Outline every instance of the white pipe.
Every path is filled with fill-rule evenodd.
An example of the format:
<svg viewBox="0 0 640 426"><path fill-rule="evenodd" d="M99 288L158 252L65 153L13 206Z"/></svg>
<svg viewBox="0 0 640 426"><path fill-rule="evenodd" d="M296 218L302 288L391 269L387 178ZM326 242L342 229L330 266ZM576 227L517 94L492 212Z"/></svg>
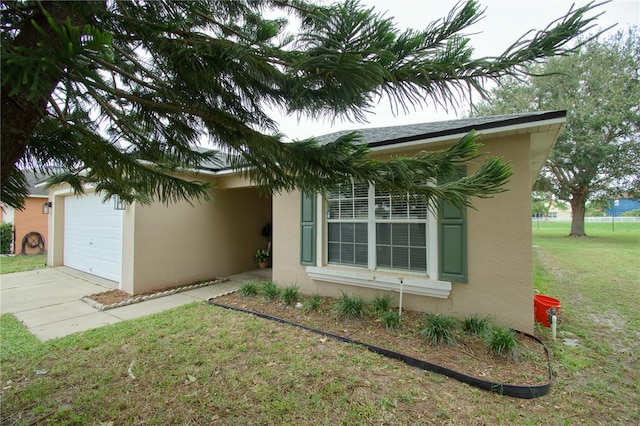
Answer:
<svg viewBox="0 0 640 426"><path fill-rule="evenodd" d="M555 342L556 339L557 321L557 317L558 316L554 315L552 317L552 337Z"/></svg>
<svg viewBox="0 0 640 426"><path fill-rule="evenodd" d="M402 312L403 294L403 279L400 279L400 287L399 306L399 318L401 318Z"/></svg>

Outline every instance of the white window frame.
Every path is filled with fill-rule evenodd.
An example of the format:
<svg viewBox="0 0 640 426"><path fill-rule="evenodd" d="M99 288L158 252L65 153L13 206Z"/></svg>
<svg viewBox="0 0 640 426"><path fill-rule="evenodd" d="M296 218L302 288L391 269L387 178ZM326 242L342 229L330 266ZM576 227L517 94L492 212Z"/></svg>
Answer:
<svg viewBox="0 0 640 426"><path fill-rule="evenodd" d="M306 266L306 271L310 278L314 280L344 284L389 291L397 291L406 293L445 299L449 297L452 287L452 282L438 280L438 253L437 216L429 209L427 213L427 273L412 271L379 269L375 269L376 253L376 245L372 243L375 239L375 203L369 203L369 214L368 220L374 221L374 226L368 226L369 238L368 268L364 267L328 264L328 245L327 204L322 196L318 195L317 199L316 220L317 231L316 246L316 266ZM375 198L374 187L369 185L369 196Z"/></svg>
<svg viewBox="0 0 640 426"><path fill-rule="evenodd" d="M437 269L437 256L431 257L435 249L437 255L437 237L433 246L430 243L432 239L431 235L437 231L437 218L433 215L431 211L427 210L425 219L418 221L413 221L397 218L381 219L375 218L375 186L369 185L369 199L374 201L370 203L369 215L368 218L370 222L369 231L369 241L373 241L369 246L369 269L381 271L405 271L392 268L377 267L377 223L400 224L424 223L425 227L426 249L427 253L426 264L426 272L406 270L407 273L431 276L430 269L434 264ZM435 275L437 277L437 270Z"/></svg>
<svg viewBox="0 0 640 426"><path fill-rule="evenodd" d="M371 241L375 241L372 236L375 238L375 232L372 234L371 229L371 215L372 211L371 200L371 185L369 185L367 192L367 218L352 217L351 219L337 220L333 219L334 223L367 224L367 260L369 269L373 269L372 258L373 260L371 250ZM328 202L321 198L317 205L323 207L317 210L324 210L325 214L323 221L327 228L327 233L317 233L323 236L322 241L324 246L323 250L326 254L325 258L325 262L329 263L328 256L329 247L328 228L328 221L333 220L328 217ZM361 268L364 266L355 265L354 263L353 267L357 268ZM339 266L352 266L347 264L340 264ZM338 266L338 264L336 264L332 266ZM355 242L355 235L354 237L354 244Z"/></svg>

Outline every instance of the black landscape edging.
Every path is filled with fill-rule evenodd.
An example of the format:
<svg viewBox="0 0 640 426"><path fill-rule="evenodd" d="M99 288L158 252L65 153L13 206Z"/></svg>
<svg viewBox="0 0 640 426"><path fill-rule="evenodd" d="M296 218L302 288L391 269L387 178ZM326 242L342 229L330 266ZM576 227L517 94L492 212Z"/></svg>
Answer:
<svg viewBox="0 0 640 426"><path fill-rule="evenodd" d="M550 356L548 349L540 339L525 332L513 330L535 340L542 345L546 353L549 372L549 379L546 384L525 386L498 383L484 380L455 371L439 365L386 349L361 342L342 336L329 333L287 320L262 313L217 303L209 299L208 304L227 309L250 314L266 319L293 326L344 342L362 346L370 351L405 363L413 367L447 376L474 387L504 395L524 399L536 398L548 394L552 383L552 374Z"/></svg>

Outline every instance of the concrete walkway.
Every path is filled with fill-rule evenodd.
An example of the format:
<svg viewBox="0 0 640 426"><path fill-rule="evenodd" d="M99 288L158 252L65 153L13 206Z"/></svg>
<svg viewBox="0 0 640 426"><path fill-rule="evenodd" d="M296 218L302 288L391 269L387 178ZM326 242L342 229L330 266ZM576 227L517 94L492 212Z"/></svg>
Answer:
<svg viewBox="0 0 640 426"><path fill-rule="evenodd" d="M111 324L152 314L197 301L203 301L238 289L244 281L254 278L271 279L271 270L260 270L247 272L229 277L228 281L105 311L99 311L80 300L82 297L112 289L114 283L76 271L65 268L48 268L32 271L0 275L0 313L12 313L39 339L43 341Z"/></svg>

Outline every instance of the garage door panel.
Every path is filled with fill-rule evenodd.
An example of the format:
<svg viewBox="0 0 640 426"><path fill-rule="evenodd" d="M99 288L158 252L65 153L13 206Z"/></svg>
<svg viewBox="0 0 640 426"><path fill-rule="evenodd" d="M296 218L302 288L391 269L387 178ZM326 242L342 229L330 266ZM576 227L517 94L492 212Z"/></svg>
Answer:
<svg viewBox="0 0 640 426"><path fill-rule="evenodd" d="M115 281L120 282L122 247L122 211L114 210L111 204L103 204L100 196L91 195L78 198L69 196L65 200L64 263L67 266Z"/></svg>

